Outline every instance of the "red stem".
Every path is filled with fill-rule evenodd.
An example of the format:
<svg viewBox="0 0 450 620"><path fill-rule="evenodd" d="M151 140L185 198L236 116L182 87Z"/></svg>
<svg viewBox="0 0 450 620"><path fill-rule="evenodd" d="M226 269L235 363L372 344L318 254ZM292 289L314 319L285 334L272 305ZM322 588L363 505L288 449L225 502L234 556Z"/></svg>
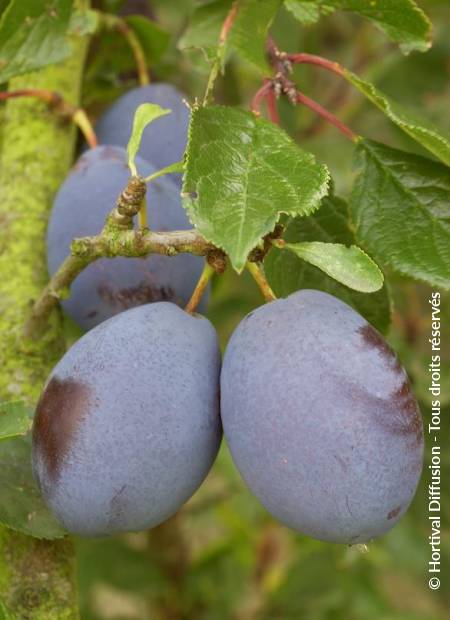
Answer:
<svg viewBox="0 0 450 620"><path fill-rule="evenodd" d="M226 40L233 24L235 20L238 10L239 6L238 2L234 2L232 6L223 23L219 37L219 44L223 44Z"/></svg>
<svg viewBox="0 0 450 620"><path fill-rule="evenodd" d="M273 123L278 125L280 124L280 120L277 108L277 101L275 93L272 87L268 92L266 97L266 101L268 113L270 119Z"/></svg>
<svg viewBox="0 0 450 620"><path fill-rule="evenodd" d="M348 138L354 142L358 142L358 135L356 134L347 126L334 115L319 104L302 93L297 90L297 102L304 105L332 124Z"/></svg>
<svg viewBox="0 0 450 620"><path fill-rule="evenodd" d="M46 103L50 105L55 105L60 104L62 100L60 96L56 93L52 91L45 90L39 89L20 89L20 90L0 92L0 101L2 101L13 98L26 97L35 97L40 99Z"/></svg>
<svg viewBox="0 0 450 620"><path fill-rule="evenodd" d="M329 60L319 56L306 53L298 53L296 54L286 54L285 58L289 61L294 64L310 64L319 66L340 76L344 76L344 69L339 63L335 62Z"/></svg>
<svg viewBox="0 0 450 620"><path fill-rule="evenodd" d="M268 94L272 89L272 85L270 80L265 79L263 84L260 88L255 94L252 100L251 105L251 110L255 115L260 116L260 109L262 101L268 96Z"/></svg>
<svg viewBox="0 0 450 620"><path fill-rule="evenodd" d="M59 93L48 90L40 89L20 89L13 91L0 92L0 101L3 101L14 98L27 97L34 97L39 99L48 105L56 114L65 119L69 119L77 125L83 134L90 147L93 148L97 146L97 138L90 121L85 112L82 108L78 108L67 102L63 99Z"/></svg>

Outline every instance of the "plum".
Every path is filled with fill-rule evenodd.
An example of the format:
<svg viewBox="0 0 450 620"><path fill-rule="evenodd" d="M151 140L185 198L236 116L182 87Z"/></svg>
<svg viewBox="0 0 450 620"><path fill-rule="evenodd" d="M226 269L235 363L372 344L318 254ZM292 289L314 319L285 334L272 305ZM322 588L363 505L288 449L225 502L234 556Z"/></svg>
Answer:
<svg viewBox="0 0 450 620"><path fill-rule="evenodd" d="M341 543L361 543L387 532L404 514L413 498L421 474L423 455L423 430L421 416L407 376L394 353L380 334L358 313L339 299L317 290L304 290L267 304L247 316L234 331L225 353L221 378L221 411L224 433L236 465L252 492L275 517L293 529L320 540Z"/></svg>
<svg viewBox="0 0 450 620"><path fill-rule="evenodd" d="M190 254L181 254L174 257L152 255L146 258L103 258L88 266L72 283L70 297L62 302L63 309L84 329L90 329L104 320L126 309L151 301L172 301L181 306L187 303L203 268L204 259ZM130 176L125 148L109 146L101 146L90 150L82 155L62 185L55 199L49 222L47 234L47 256L49 272L52 276L70 252L70 245L73 238L98 234L104 226L106 216L114 206L118 196L125 187ZM181 204L178 190L175 184L164 176L150 184L147 196L148 221L151 229L158 231L190 229L191 225ZM138 171L141 175L150 175L154 169L152 165L138 157L136 162ZM204 301L199 310L205 308Z"/></svg>
<svg viewBox="0 0 450 620"><path fill-rule="evenodd" d="M198 315L190 315L168 301L133 308L104 322L83 336L63 357L52 371L38 403L33 428L33 469L44 498L59 521L71 533L87 536L103 536L125 531L135 531L153 527L173 515L194 492L206 476L216 456L221 438L219 394L220 354L215 330L208 320Z"/></svg>

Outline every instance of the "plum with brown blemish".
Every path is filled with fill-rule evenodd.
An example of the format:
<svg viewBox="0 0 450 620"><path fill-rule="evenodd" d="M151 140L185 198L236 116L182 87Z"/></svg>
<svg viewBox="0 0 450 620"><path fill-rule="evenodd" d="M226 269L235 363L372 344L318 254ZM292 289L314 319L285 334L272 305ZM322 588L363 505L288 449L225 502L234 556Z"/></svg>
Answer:
<svg viewBox="0 0 450 620"><path fill-rule="evenodd" d="M199 315L189 315L172 303L161 302L130 309L104 322L84 335L64 356L53 370L38 403L33 428L33 470L45 500L61 524L71 533L87 536L103 536L125 531L136 531L153 527L173 515L192 495L208 473L218 451L222 433L219 411L220 354L215 330L209 321Z"/></svg>
<svg viewBox="0 0 450 620"><path fill-rule="evenodd" d="M267 304L247 316L236 329L226 349L221 377L221 412L225 436L236 464L248 486L265 507L279 520L295 530L324 541L352 544L366 542L390 530L404 514L413 498L422 471L423 449L423 429L421 415L407 376L397 357L382 336L354 309L331 295L316 290L303 290L288 297Z"/></svg>
<svg viewBox="0 0 450 620"><path fill-rule="evenodd" d="M62 307L80 327L87 330L122 311L141 304L168 300L184 307L189 300L204 265L204 258L188 254L182 254L172 257L155 255L144 258L101 258L81 272L72 284L69 298L62 300ZM55 199L49 222L47 234L47 257L49 273L53 275L70 252L70 245L73 238L99 234L104 226L106 216L114 208L117 197L126 186L130 175L125 149L113 146L100 146L82 155L62 185ZM164 177L150 183L147 195L148 224L151 230L160 231L190 229L191 225L181 204L179 189L170 179ZM142 175L148 175L156 170L152 165L138 157L136 161L138 172ZM206 299L199 305L199 311L204 310Z"/></svg>

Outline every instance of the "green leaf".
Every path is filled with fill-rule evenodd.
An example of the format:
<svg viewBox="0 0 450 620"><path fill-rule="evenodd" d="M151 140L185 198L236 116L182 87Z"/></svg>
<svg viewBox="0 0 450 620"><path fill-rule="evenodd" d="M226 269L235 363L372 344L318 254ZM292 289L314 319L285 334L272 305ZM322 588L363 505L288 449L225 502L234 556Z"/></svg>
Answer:
<svg viewBox="0 0 450 620"><path fill-rule="evenodd" d="M145 103L138 106L135 113L131 135L127 146L128 158L128 164L133 175L137 175L137 172L135 164L135 158L140 147L143 132L147 125L157 119L170 113L171 109L162 109L159 105L150 103Z"/></svg>
<svg viewBox="0 0 450 620"><path fill-rule="evenodd" d="M69 28L72 4L71 0L12 0L2 15L0 21L0 83L8 81L12 77L38 69L47 65L59 62L66 58L71 51L65 38Z"/></svg>
<svg viewBox="0 0 450 620"><path fill-rule="evenodd" d="M281 213L307 215L317 208L321 199L327 192L329 174L326 166L317 164L312 154L303 151L292 141L286 133L272 123L256 118L253 114L242 110L220 106L196 108L191 115L183 191L185 198L184 203L192 222L205 237L228 254L235 269L239 272L243 269L249 252L256 246L262 237L273 229Z"/></svg>
<svg viewBox="0 0 450 620"><path fill-rule="evenodd" d="M222 25L232 5L232 0L217 0L197 7L192 15L188 26L178 43L178 49L195 48L205 49L211 57L217 48L219 41L219 37Z"/></svg>
<svg viewBox="0 0 450 620"><path fill-rule="evenodd" d="M248 61L261 71L266 74L269 70L266 59L265 48L268 30L282 3L282 0L265 0L262 2L259 0L240 0L236 16L228 39L227 44L235 49Z"/></svg>
<svg viewBox="0 0 450 620"><path fill-rule="evenodd" d="M368 255L355 245L348 247L342 244L336 243L312 242L303 242L301 243L288 243L284 247L292 251L299 257L317 267L336 280L354 290L367 293L375 292L383 286L383 275L377 265Z"/></svg>
<svg viewBox="0 0 450 620"><path fill-rule="evenodd" d="M138 38L145 54L147 63L151 65L160 60L167 49L170 41L170 36L168 32L164 30L156 23L140 15L131 15L124 17L126 21L133 30Z"/></svg>
<svg viewBox="0 0 450 620"><path fill-rule="evenodd" d="M402 51L408 53L414 50L425 52L431 45L431 23L425 14L414 1L410 0L285 0L286 7L303 23L313 23L319 19L320 14L329 14L335 10L351 11L371 21L393 41L399 44Z"/></svg>
<svg viewBox="0 0 450 620"><path fill-rule="evenodd" d="M362 92L369 100L385 113L388 118L412 138L448 165L450 165L450 137L427 120L412 112L390 99L380 91L373 85L363 80L351 72L345 69L344 74L346 79Z"/></svg>
<svg viewBox="0 0 450 620"><path fill-rule="evenodd" d="M263 73L267 73L269 69L265 56L265 47L268 30L283 0L238 0L238 9L228 37L223 55L224 58L230 49L234 49ZM194 48L199 48L203 50L211 63L217 58L220 31L233 3L231 0L218 0L196 8L192 16L188 27L178 43L179 49Z"/></svg>
<svg viewBox="0 0 450 620"><path fill-rule="evenodd" d="M408 153L371 141L362 141L358 149L360 173L353 188L350 205L358 242L370 252L381 265L389 265L399 272L437 287L450 288L450 168L421 156Z"/></svg>
<svg viewBox="0 0 450 620"><path fill-rule="evenodd" d="M302 288L309 288L318 289L336 296L355 308L372 324L383 333L387 331L390 321L390 303L387 291L386 285L376 293L366 294L354 291L336 281L314 266L305 262L293 253L273 248L268 254L264 263L266 274L273 289L278 296L284 297ZM308 217L298 217L291 220L286 229L284 237L288 243L294 243L318 239L326 243L334 243L338 242L350 245L355 243L355 239L348 222L347 205L343 200L332 195L323 199L320 209Z"/></svg>
<svg viewBox="0 0 450 620"><path fill-rule="evenodd" d="M74 10L71 16L68 34L78 36L90 35L96 32L99 26L99 15L97 11L87 9L89 10Z"/></svg>
<svg viewBox="0 0 450 620"><path fill-rule="evenodd" d="M321 15L331 14L335 9L331 6L324 5L314 0L285 0L285 6L294 16L297 19L302 23L306 25L314 24L320 19Z"/></svg>
<svg viewBox="0 0 450 620"><path fill-rule="evenodd" d="M0 402L0 440L26 434L31 426L30 412L27 406L21 401L12 401L8 402Z"/></svg>
<svg viewBox="0 0 450 620"><path fill-rule="evenodd" d="M31 462L31 436L19 437L0 442L0 523L12 529L37 538L54 539L63 537L66 533L59 525L45 505L32 475Z"/></svg>

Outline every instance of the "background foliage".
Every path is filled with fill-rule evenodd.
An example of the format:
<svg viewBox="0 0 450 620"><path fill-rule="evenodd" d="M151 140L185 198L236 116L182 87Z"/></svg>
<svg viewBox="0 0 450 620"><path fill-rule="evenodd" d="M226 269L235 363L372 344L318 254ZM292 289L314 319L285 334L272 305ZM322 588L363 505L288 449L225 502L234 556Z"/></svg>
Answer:
<svg viewBox="0 0 450 620"><path fill-rule="evenodd" d="M206 620L296 620L301 617L310 620L442 620L450 615L450 584L443 579L439 592L428 590L427 468L410 511L392 532L370 545L368 551L317 542L295 534L274 522L245 489L223 444L217 463L203 487L172 521L148 533L131 534L107 540L77 541L78 570L82 620L135 620L160 617ZM360 148L357 168L354 164L354 145L303 107L292 108L284 99L279 101L282 125L301 148L314 154L317 162L327 164L332 174L336 196L350 196L349 203L337 197L326 199L317 215L291 221L285 238L296 242L305 240L353 242L356 235L383 268L388 282L381 291L367 295L348 290L291 253L281 263L278 249L270 253L266 269L276 292L282 295L303 286L318 287L344 296L387 335L411 375L426 423L430 404L428 389L430 286L410 279L411 275L440 287L449 279L448 211L438 210L432 215L444 224L423 229L414 255L394 252L400 241L418 232L414 222L408 220L408 201L424 201L411 175L401 179L402 155L367 141ZM422 0L421 5L433 21L433 47L425 54L415 52L404 57L389 39L405 41L397 23L377 30L360 14L332 10L350 2L327 2L316 12L315 3L286 0L271 28L275 40L284 50L313 52L337 61L373 84L390 98L416 110L445 129L450 104L448 27L450 8L447 0ZM194 15L194 0L105 0L94 3L96 7L113 12L140 13L153 19L151 26L133 18L150 60L152 80L175 83L191 101L202 98L214 45L230 2L220 2L219 12L207 5ZM303 64L294 69L295 79L310 96L328 106L357 133L413 154L407 157L437 190L443 187L440 164L420 159L430 154L398 127L413 122L396 114L387 99L350 74L348 83ZM104 32L93 40L85 76L83 100L91 117L97 116L107 104L136 83L133 60L120 37ZM229 61L225 75L218 83L216 103L248 109L265 67L264 55L248 45L246 15L225 52ZM261 303L261 296L246 272L240 278L230 269L216 280L208 315L218 329L223 347L242 316ZM357 184L350 190L363 166L373 175L383 175L383 161L397 158L399 176L394 185L399 207L386 230L379 231L384 245L374 244L357 218L363 208L365 216L377 207ZM442 375L444 379L442 399L443 501L442 576L450 576L450 486L445 482L450 473L450 350L447 346ZM418 272L417 265L436 253L436 261L444 256L445 282L440 280L443 270ZM450 297L443 294L442 318L443 340L450 343ZM428 33L414 30L404 45L407 50L428 47L420 42ZM445 147L427 131L420 135L434 154L445 153ZM1 411L0 432L8 435L8 415L14 403ZM389 209L394 193L386 185L379 203ZM389 111L393 124L359 92L368 91L373 102ZM65 330L68 345L80 334L66 319ZM35 524L19 506L13 517L27 522L30 533ZM60 533L53 521L35 525L57 537ZM4 484L0 517L4 521L8 486ZM67 51L63 42L53 51L62 58ZM22 452L15 450L9 466L13 469ZM32 47L25 47L26 58L35 59ZM24 434L28 427L27 412L22 412ZM236 57L236 46L248 62ZM30 480L18 481L26 490ZM9 75L0 71L0 79L6 81Z"/></svg>

